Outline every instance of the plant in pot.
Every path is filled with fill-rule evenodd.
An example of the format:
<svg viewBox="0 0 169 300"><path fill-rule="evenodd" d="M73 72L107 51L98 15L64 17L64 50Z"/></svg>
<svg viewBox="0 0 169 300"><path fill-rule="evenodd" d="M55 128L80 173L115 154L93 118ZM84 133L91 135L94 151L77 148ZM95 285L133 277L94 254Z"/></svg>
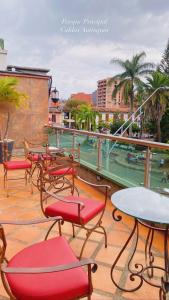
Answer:
<svg viewBox="0 0 169 300"><path fill-rule="evenodd" d="M13 140L8 139L8 132L10 124L11 115L15 110L16 109L26 104L27 95L17 90L18 79L11 77L4 77L0 79L0 163L1 163L5 160L9 160L11 155L14 142ZM5 157L5 153L9 153L8 157ZM5 147L8 148L6 152L4 151Z"/></svg>

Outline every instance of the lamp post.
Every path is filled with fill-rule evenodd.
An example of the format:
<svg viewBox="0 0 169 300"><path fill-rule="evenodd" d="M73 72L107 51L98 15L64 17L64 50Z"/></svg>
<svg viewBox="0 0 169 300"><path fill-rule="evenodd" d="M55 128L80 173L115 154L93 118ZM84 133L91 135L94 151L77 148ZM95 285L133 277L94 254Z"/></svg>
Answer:
<svg viewBox="0 0 169 300"><path fill-rule="evenodd" d="M55 103L57 103L59 100L59 92L56 88L56 86L51 92L51 100Z"/></svg>

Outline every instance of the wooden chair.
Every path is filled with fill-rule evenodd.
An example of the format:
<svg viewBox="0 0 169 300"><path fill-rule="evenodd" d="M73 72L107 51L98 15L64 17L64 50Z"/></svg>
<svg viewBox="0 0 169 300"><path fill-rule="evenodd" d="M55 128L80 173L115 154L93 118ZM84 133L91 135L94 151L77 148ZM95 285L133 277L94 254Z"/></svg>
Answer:
<svg viewBox="0 0 169 300"><path fill-rule="evenodd" d="M106 185L99 185L87 182L78 176L76 176L78 180L80 180L87 184L96 188L100 187L104 189L104 197L103 201L99 201L96 199L82 195L79 196L79 193L75 194L77 190L74 186L73 190L70 186L70 193L66 196L58 195L58 192L63 191L63 188L56 188L52 181L47 188L45 185L45 181L42 177L42 181L40 185L40 201L41 207L43 214L47 217L51 217L59 215L63 217L64 221L70 222L72 224L73 232L73 237L75 236L75 232L74 227L76 226L86 230L86 238L81 249L79 258L81 258L86 244L90 236L94 232L96 232L104 235L105 239L105 247L107 247L107 235L105 229L102 225L102 219L106 206L108 195L108 190L110 187ZM55 200L55 202L51 204L47 204L47 199L51 198ZM96 223L89 226L88 226L91 221ZM98 216L97 220L94 221L94 217Z"/></svg>
<svg viewBox="0 0 169 300"><path fill-rule="evenodd" d="M91 272L95 272L97 270L97 266L92 259L78 260L64 237L60 235L50 239L47 239L49 233L54 225L58 222L59 228L62 221L61 216L52 218L37 220L33 220L29 222L0 221L0 256L1 276L4 287L11 300L17 300L15 299L24 300L69 300L78 299L86 296L88 300L91 299L91 295L93 290L91 276ZM21 250L8 261L5 256L7 244L3 225L9 224L18 226L25 225L42 223L51 221L53 222L47 233L46 239L44 241L38 242ZM88 273L82 267L87 265Z"/></svg>

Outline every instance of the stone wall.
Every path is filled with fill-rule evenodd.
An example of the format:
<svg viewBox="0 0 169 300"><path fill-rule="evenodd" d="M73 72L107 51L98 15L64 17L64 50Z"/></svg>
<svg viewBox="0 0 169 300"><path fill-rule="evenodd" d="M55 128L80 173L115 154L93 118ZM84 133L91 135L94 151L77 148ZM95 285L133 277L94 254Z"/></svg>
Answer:
<svg viewBox="0 0 169 300"><path fill-rule="evenodd" d="M48 80L49 76L38 76L22 74L10 73L0 73L0 77L9 76L17 78L18 82L18 90L24 92L28 96L27 103L27 107L22 107L16 110L16 108L11 114L9 129L8 138L14 139L16 148L20 148L23 147L23 139L26 138L30 141L40 143L46 140L46 137L43 130L44 124L48 124ZM5 118L4 114L0 111L1 117L1 121Z"/></svg>

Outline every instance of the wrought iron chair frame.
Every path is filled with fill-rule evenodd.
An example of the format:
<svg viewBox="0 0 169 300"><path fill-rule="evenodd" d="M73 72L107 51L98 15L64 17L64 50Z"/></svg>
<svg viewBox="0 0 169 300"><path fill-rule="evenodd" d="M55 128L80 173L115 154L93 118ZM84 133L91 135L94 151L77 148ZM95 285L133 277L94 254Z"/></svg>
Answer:
<svg viewBox="0 0 169 300"><path fill-rule="evenodd" d="M93 288L92 287L92 281L91 272L95 273L97 269L97 265L94 261L93 259L85 259L80 261L67 264L63 264L55 266L45 267L32 268L28 267L29 268L23 267L24 268L11 267L7 267L8 261L5 256L6 249L7 247L7 243L4 230L2 225L29 225L42 223L51 222L52 220L53 223L48 230L44 240L46 240L49 234L56 223L58 223L59 229L59 235L61 235L61 224L63 223L63 219L60 217L51 217L49 218L32 220L30 221L8 221L0 220L0 239L1 243L0 248L0 258L1 276L2 282L5 289L10 298L10 300L17 300L15 296L13 295L9 285L5 274L9 273L16 274L35 274L46 273L59 272L81 267L86 266L87 266L88 279L89 285L89 293L82 296L88 298L88 300L91 300L91 296Z"/></svg>
<svg viewBox="0 0 169 300"><path fill-rule="evenodd" d="M13 181L20 180L24 179L25 180L25 184L26 186L29 181L30 185L31 193L33 193L32 184L31 175L32 177L31 170L32 167L30 165L30 168L20 168L8 169L5 165L6 161L3 162L4 173L3 180L4 188L6 191L6 196L9 197L9 190L8 181ZM19 170L17 171L25 171L24 173L24 177L10 178L8 178L8 171L13 171ZM9 155L10 157L13 155L9 154L8 155L8 150L6 145L4 142L4 157L8 160ZM17 164L17 159L16 162Z"/></svg>
<svg viewBox="0 0 169 300"><path fill-rule="evenodd" d="M85 226L81 220L81 215L80 217L81 212L85 206L83 202L81 200L77 201L71 201L64 199L64 197L52 192L50 192L50 188L46 189L45 190L45 185L43 184L43 180L41 181L40 194L40 203L42 211L45 217L49 217L45 214L45 208L44 203L46 203L48 198L52 197L60 201L67 203L73 203L77 205L78 209L78 215L80 222L80 224L73 223L70 221L72 225L73 233L73 237L75 237L75 228L73 227L79 227L85 230L86 230L86 237L81 249L79 257L81 259L84 249L88 240L90 236L93 232L99 233L104 235L105 241L105 249L107 246L107 234L105 229L102 225L102 218L104 214L107 202L108 196L108 191L111 187L107 185L100 185L92 183L89 182L85 180L78 176L75 177L79 180L80 180L86 184L93 187L98 188L104 188L105 190L104 205L104 209L94 217L99 216L97 221L95 225L92 227L88 227L86 223ZM72 196L74 193L75 189L74 187L73 193ZM102 230L100 232L99 228L100 229ZM78 195L79 197L79 193L78 191Z"/></svg>

